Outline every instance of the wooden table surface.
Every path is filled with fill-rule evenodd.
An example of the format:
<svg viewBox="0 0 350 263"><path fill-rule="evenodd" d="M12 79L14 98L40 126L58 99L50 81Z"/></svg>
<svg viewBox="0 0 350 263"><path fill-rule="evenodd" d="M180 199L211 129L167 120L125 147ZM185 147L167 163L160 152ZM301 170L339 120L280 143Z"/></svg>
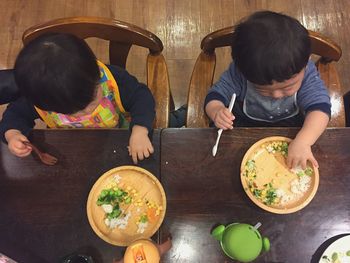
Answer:
<svg viewBox="0 0 350 263"><path fill-rule="evenodd" d="M170 231L173 238L173 247L165 256L162 262L231 262L220 249L219 243L210 236L210 229L218 223L244 222L252 225L261 221L260 232L271 240L271 251L258 258L257 262L318 262L318 258L332 237L350 232L350 138L350 128L328 129L313 147L314 154L320 164L320 183L318 191L312 202L301 211L287 215L277 215L266 212L253 204L243 191L239 178L241 161L245 152L255 141L268 136L282 135L293 138L298 129L241 129L237 129L223 133L216 158L211 157L211 150L216 138L216 129L168 129L155 131L153 139L156 154L139 164L160 178L167 196L167 213L160 231L160 239L164 239ZM97 237L89 225L86 214L86 202L89 191L99 176L113 167L133 164L126 150L128 142L128 130L35 130L31 139L34 144L59 157L59 164L53 167L45 166L32 156L22 159L12 156L4 143L0 148L0 246L0 252L9 256L20 262L57 262L63 256L78 251L92 255L96 262L111 262L114 257L120 258L125 248L112 246Z"/></svg>
<svg viewBox="0 0 350 263"><path fill-rule="evenodd" d="M58 262L61 257L74 252L80 252L92 255L96 263L101 262L111 263L114 257L120 259L125 248L112 246L101 239L94 233L88 222L86 212L86 203L89 192L93 184L103 173L112 168L123 165L132 165L132 161L128 155L127 149L129 132L124 130L34 130L31 141L39 147L58 157L59 163L54 166L47 166L42 164L33 156L21 159L10 154L6 145L1 144L0 153L0 225L0 252L20 262L27 263L51 263ZM159 178L159 153L160 131L155 131L153 137L155 152L148 160L140 162L140 166L148 170Z"/></svg>
<svg viewBox="0 0 350 263"><path fill-rule="evenodd" d="M167 129L162 131L161 140L161 179L167 195L167 214L161 230L161 237L171 232L173 239L173 249L164 257L164 262L231 262L220 249L220 244L210 236L210 230L218 223L227 225L232 222L242 222L254 225L258 222L263 223L259 230L262 235L268 237L271 243L271 250L267 253L258 258L256 262L285 262L298 263L317 262L325 247L332 241L331 237L350 232L350 128L328 129L313 147L314 154L320 165L320 184L315 197L308 206L296 213L284 215L273 214L265 211L256 206L246 195L241 185L240 178L240 167L243 156L252 144L265 137L278 135L294 138L297 129L285 129L259 128L255 129L235 128L233 131L223 132L216 157L212 157L211 150L215 142L217 132L213 129Z"/></svg>

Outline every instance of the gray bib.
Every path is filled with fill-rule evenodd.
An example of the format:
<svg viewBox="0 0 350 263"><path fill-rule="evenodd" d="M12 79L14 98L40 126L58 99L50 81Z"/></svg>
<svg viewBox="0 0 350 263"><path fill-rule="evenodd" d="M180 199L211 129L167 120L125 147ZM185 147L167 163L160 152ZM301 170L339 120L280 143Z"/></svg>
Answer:
<svg viewBox="0 0 350 263"><path fill-rule="evenodd" d="M243 112L250 118L254 120L260 121L271 122L275 122L295 116L299 113L299 108L297 104L297 92L293 95L288 97L284 97L280 99L275 99L270 97L264 96L255 90L253 83L247 81L247 89L245 97L243 103Z"/></svg>

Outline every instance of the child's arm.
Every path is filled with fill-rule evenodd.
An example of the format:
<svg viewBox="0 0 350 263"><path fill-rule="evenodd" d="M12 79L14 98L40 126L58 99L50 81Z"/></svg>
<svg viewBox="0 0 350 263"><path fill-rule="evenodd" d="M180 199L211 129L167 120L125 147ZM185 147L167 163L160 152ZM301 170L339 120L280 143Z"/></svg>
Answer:
<svg viewBox="0 0 350 263"><path fill-rule="evenodd" d="M302 129L299 132L296 137L291 143L288 152L287 165L291 168L295 167L299 165L305 169L307 160L310 160L318 168L318 164L311 151L311 147L322 133L325 129L329 121L329 116L331 116L331 106L330 99L327 88L320 77L314 62L310 60L307 65L302 85L298 92L297 97L298 103L301 109L305 110L306 115Z"/></svg>
<svg viewBox="0 0 350 263"><path fill-rule="evenodd" d="M130 124L131 128L135 125L146 127L150 133L152 131L155 114L155 102L152 94L149 88L144 84L139 82L135 77L131 75L125 70L117 66L109 65L108 67L115 78L119 88L120 96L123 106L127 112L130 112L131 118L131 122Z"/></svg>
<svg viewBox="0 0 350 263"><path fill-rule="evenodd" d="M234 116L227 108L234 92L239 97L241 93L246 87L246 80L241 73L237 68L234 63L231 63L228 69L221 75L219 79L210 89L205 99L204 105L205 111L208 116L214 123L216 127L221 128L225 130L233 128L233 121L235 118Z"/></svg>
<svg viewBox="0 0 350 263"><path fill-rule="evenodd" d="M148 135L148 129L145 127L137 125L134 125L132 129L132 130L129 142L129 154L132 158L134 163L137 164L138 159L139 160L143 160L144 158L148 158L154 151L154 149Z"/></svg>
<svg viewBox="0 0 350 263"><path fill-rule="evenodd" d="M316 167L318 167L318 163L312 154L311 147L317 140L326 128L329 121L329 116L325 113L321 111L310 111L306 116L303 126L295 138L290 144L288 150L287 164L289 168L293 168L299 166L303 169L306 169L306 165L308 160Z"/></svg>
<svg viewBox="0 0 350 263"><path fill-rule="evenodd" d="M141 83L133 76L123 69L115 66L108 66L117 81L122 102L122 103L126 111L130 112L131 118L130 128L131 130L131 135L129 141L129 153L132 157L134 163L137 163L137 160L142 160L154 152L149 136L152 132L155 115L155 103L151 92L147 86Z"/></svg>
<svg viewBox="0 0 350 263"><path fill-rule="evenodd" d="M235 119L234 115L230 112L220 100L213 100L209 102L208 103L205 108L206 113L208 116L214 123L217 128L221 128L225 130L229 129L233 129L233 120Z"/></svg>
<svg viewBox="0 0 350 263"><path fill-rule="evenodd" d="M22 97L15 101L9 104L3 115L3 117L0 123L0 135L3 142L8 143L8 145L10 152L19 157L23 157L27 155L31 152L31 148L24 145L22 141L28 141L27 136L34 125L34 120L39 117L35 110L33 105L29 103L26 99Z"/></svg>
<svg viewBox="0 0 350 263"><path fill-rule="evenodd" d="M11 129L7 131L6 130L5 135L6 140L8 143L8 147L11 153L19 157L23 157L27 156L31 153L32 149L28 146L23 143L24 142L28 141L27 137L22 134L19 130L13 129Z"/></svg>

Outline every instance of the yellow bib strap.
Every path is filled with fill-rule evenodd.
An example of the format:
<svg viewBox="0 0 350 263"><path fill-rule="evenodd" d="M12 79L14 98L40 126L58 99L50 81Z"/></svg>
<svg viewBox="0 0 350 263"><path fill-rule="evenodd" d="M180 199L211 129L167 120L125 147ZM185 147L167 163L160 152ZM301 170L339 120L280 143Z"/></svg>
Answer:
<svg viewBox="0 0 350 263"><path fill-rule="evenodd" d="M47 113L47 112L42 110L35 106L34 107L36 111L37 111L39 115L49 128L57 128L57 126L53 119L53 118L50 117Z"/></svg>
<svg viewBox="0 0 350 263"><path fill-rule="evenodd" d="M119 88L114 77L106 65L105 65L101 62L97 60L98 66L102 68L105 72L109 81L111 81L112 86L114 90L114 94L116 103L121 113L125 113L126 111L123 106L121 100L119 90Z"/></svg>

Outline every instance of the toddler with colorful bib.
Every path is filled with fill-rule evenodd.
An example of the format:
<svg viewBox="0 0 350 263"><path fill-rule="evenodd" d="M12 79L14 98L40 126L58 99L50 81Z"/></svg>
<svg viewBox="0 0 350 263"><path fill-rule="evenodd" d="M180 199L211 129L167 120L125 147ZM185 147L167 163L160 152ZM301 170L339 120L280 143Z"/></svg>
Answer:
<svg viewBox="0 0 350 263"><path fill-rule="evenodd" d="M131 132L129 143L129 153L135 163L148 157L154 150L149 138L155 115L155 105L153 97L147 86L139 82L125 70L116 66L104 64L96 59L94 54L84 40L69 34L54 33L42 35L33 40L21 50L16 60L14 71L16 84L23 95L8 106L0 123L0 134L3 141L8 143L8 148L15 156L22 157L29 155L32 149L24 144L30 131L33 127L35 119L40 118L51 128L130 128Z"/></svg>

